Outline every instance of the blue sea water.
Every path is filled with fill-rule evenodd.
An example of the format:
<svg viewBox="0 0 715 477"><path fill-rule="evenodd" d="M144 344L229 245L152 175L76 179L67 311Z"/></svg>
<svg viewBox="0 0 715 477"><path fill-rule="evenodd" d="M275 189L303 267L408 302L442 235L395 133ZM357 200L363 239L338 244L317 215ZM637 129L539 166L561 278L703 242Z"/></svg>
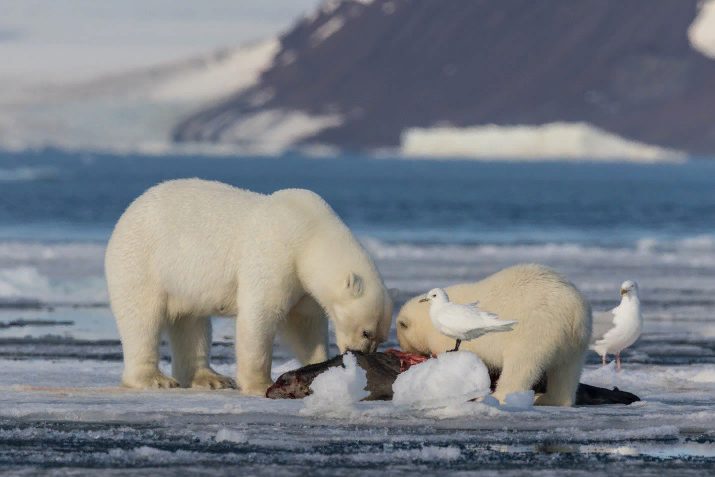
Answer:
<svg viewBox="0 0 715 477"><path fill-rule="evenodd" d="M112 155L47 150L0 154L0 474L111 475L120 469L138 475L172 475L200 473L215 475L354 475L434 473L483 473L491 475L558 475L646 473L662 475L703 475L715 468L715 171L715 161L694 161L682 164L482 162L378 159L356 156L318 159L292 154L277 158ZM625 370L620 374L599 366L598 356L589 355L582 381L606 387L616 386L639 395L644 401L630 406L486 412L468 408L391 415L389 404L365 403L344 418L313 418L300 415L301 403L239 397L233 392L128 392L116 388L121 374L121 349L107 300L103 274L103 250L115 221L134 198L159 181L189 177L212 179L266 193L289 187L309 188L323 196L366 245L389 287L399 288L397 303L433 287L478 279L520 261L546 263L567 276L582 290L596 311L605 311L617 304L619 283L627 278L639 280L646 320L643 337L624 354ZM217 370L228 375L235 373L232 321L215 319L212 359ZM290 353L276 345L273 366L289 366ZM169 370L168 348L164 345L162 366ZM394 332L385 347L396 347Z"/></svg>
<svg viewBox="0 0 715 477"><path fill-rule="evenodd" d="M105 240L123 209L148 187L164 180L189 177L217 180L264 193L291 187L308 188L322 195L357 233L389 241L420 243L577 243L621 246L648 237L662 240L715 234L715 161L698 161L685 164L643 165L628 163L517 163L462 161L417 161L374 159L354 156L337 159L319 159L290 155L278 158L239 158L118 156L50 151L0 154L0 238L50 240L85 239Z"/></svg>

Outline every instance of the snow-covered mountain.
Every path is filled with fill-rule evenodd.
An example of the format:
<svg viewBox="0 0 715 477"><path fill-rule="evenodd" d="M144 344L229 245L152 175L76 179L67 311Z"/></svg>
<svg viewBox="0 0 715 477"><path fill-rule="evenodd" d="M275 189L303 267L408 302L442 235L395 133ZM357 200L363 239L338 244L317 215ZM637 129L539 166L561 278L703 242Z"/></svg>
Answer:
<svg viewBox="0 0 715 477"><path fill-rule="evenodd" d="M280 39L280 52L256 84L222 102L188 116L174 131L176 141L228 143L250 148L297 145L357 150L399 150L408 155L622 157L650 160L686 154L715 154L715 52L713 48L713 4L696 0L546 0L537 2L521 0L435 2L428 0L327 1L315 15L302 19Z"/></svg>
<svg viewBox="0 0 715 477"><path fill-rule="evenodd" d="M648 161L680 158L686 155L715 155L715 11L715 0L542 0L456 0L448 2L425 0L327 0L311 15L301 18L278 39L72 84L21 87L0 82L0 148L20 149L47 145L77 149L138 150L157 153L198 148L205 151L275 153L294 147L324 154L344 150L401 154L413 157L562 158L623 158Z"/></svg>

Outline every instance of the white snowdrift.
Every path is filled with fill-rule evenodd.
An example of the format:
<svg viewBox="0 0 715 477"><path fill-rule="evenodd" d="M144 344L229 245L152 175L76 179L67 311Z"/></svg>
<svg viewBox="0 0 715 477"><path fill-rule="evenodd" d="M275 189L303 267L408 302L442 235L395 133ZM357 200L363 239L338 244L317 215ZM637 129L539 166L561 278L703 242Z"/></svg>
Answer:
<svg viewBox="0 0 715 477"><path fill-rule="evenodd" d="M689 39L692 47L709 57L715 58L715 1L711 0L701 0L699 7L699 13L689 28L688 33Z"/></svg>
<svg viewBox="0 0 715 477"><path fill-rule="evenodd" d="M647 162L684 159L683 153L629 140L607 132L586 123L555 122L538 126L507 126L489 125L459 128L455 127L411 128L404 132L401 139L401 151L406 157L438 157L500 159L552 159L629 160Z"/></svg>
<svg viewBox="0 0 715 477"><path fill-rule="evenodd" d="M305 415L316 415L336 417L347 417L353 409L355 404L370 394L365 389L367 384L366 371L358 366L356 357L351 353L347 353L343 358L344 367L333 367L319 375L314 379L310 386L312 393L303 399L305 406L300 412Z"/></svg>
<svg viewBox="0 0 715 477"><path fill-rule="evenodd" d="M461 404L471 399L485 396L490 390L490 378L486 367L478 357L472 353L459 351L439 354L436 359L430 359L419 364L411 366L408 370L398 375L393 385L393 403L398 406L407 406L415 408L425 408L455 404Z"/></svg>

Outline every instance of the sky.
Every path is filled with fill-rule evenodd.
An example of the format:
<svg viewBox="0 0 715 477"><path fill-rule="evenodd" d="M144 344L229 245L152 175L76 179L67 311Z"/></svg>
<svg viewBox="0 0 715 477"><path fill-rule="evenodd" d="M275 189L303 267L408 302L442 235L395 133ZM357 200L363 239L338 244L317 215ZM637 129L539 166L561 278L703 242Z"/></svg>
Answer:
<svg viewBox="0 0 715 477"><path fill-rule="evenodd" d="M0 82L56 82L77 81L138 67L164 63L212 52L216 49L244 44L273 36L289 27L297 17L314 9L320 0L203 0L199 1L177 0L0 0Z"/></svg>

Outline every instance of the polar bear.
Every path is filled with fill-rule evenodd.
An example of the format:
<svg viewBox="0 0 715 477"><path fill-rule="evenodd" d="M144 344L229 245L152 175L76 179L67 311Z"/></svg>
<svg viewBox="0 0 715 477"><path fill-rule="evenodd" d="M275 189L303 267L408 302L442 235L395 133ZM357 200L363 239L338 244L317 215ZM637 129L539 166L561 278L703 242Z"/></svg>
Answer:
<svg viewBox="0 0 715 477"><path fill-rule="evenodd" d="M518 321L513 331L488 334L472 341L462 343L461 349L471 351L478 355L491 370L502 372L493 395L502 402L508 393L529 390L545 373L547 381L546 392L537 398L536 405L573 405L591 333L592 318L590 306L575 286L550 269L539 265L528 264L514 266L498 272L479 282L455 285L446 289L451 301L458 303L479 302L481 309L498 314L501 319ZM397 317L397 335L401 348L406 351L420 353L439 353L454 347L454 340L441 335L433 326L429 318L429 303L420 303L418 296L404 304Z"/></svg>
<svg viewBox="0 0 715 477"><path fill-rule="evenodd" d="M117 223L108 244L105 259L105 270L111 307L117 323L124 353L123 385L136 388L184 386L214 388L234 387L232 380L214 372L208 363L211 344L210 316L236 316L237 383L244 394L263 395L272 383L270 377L273 344L276 333L281 333L304 365L327 360L327 318L333 321L339 350L373 351L388 336L392 314L392 302L373 261L329 205L316 194L306 190L288 189L265 195L210 181L188 179L164 182L149 189L129 206ZM160 336L166 330L172 347L172 378L163 375L158 368Z"/></svg>

